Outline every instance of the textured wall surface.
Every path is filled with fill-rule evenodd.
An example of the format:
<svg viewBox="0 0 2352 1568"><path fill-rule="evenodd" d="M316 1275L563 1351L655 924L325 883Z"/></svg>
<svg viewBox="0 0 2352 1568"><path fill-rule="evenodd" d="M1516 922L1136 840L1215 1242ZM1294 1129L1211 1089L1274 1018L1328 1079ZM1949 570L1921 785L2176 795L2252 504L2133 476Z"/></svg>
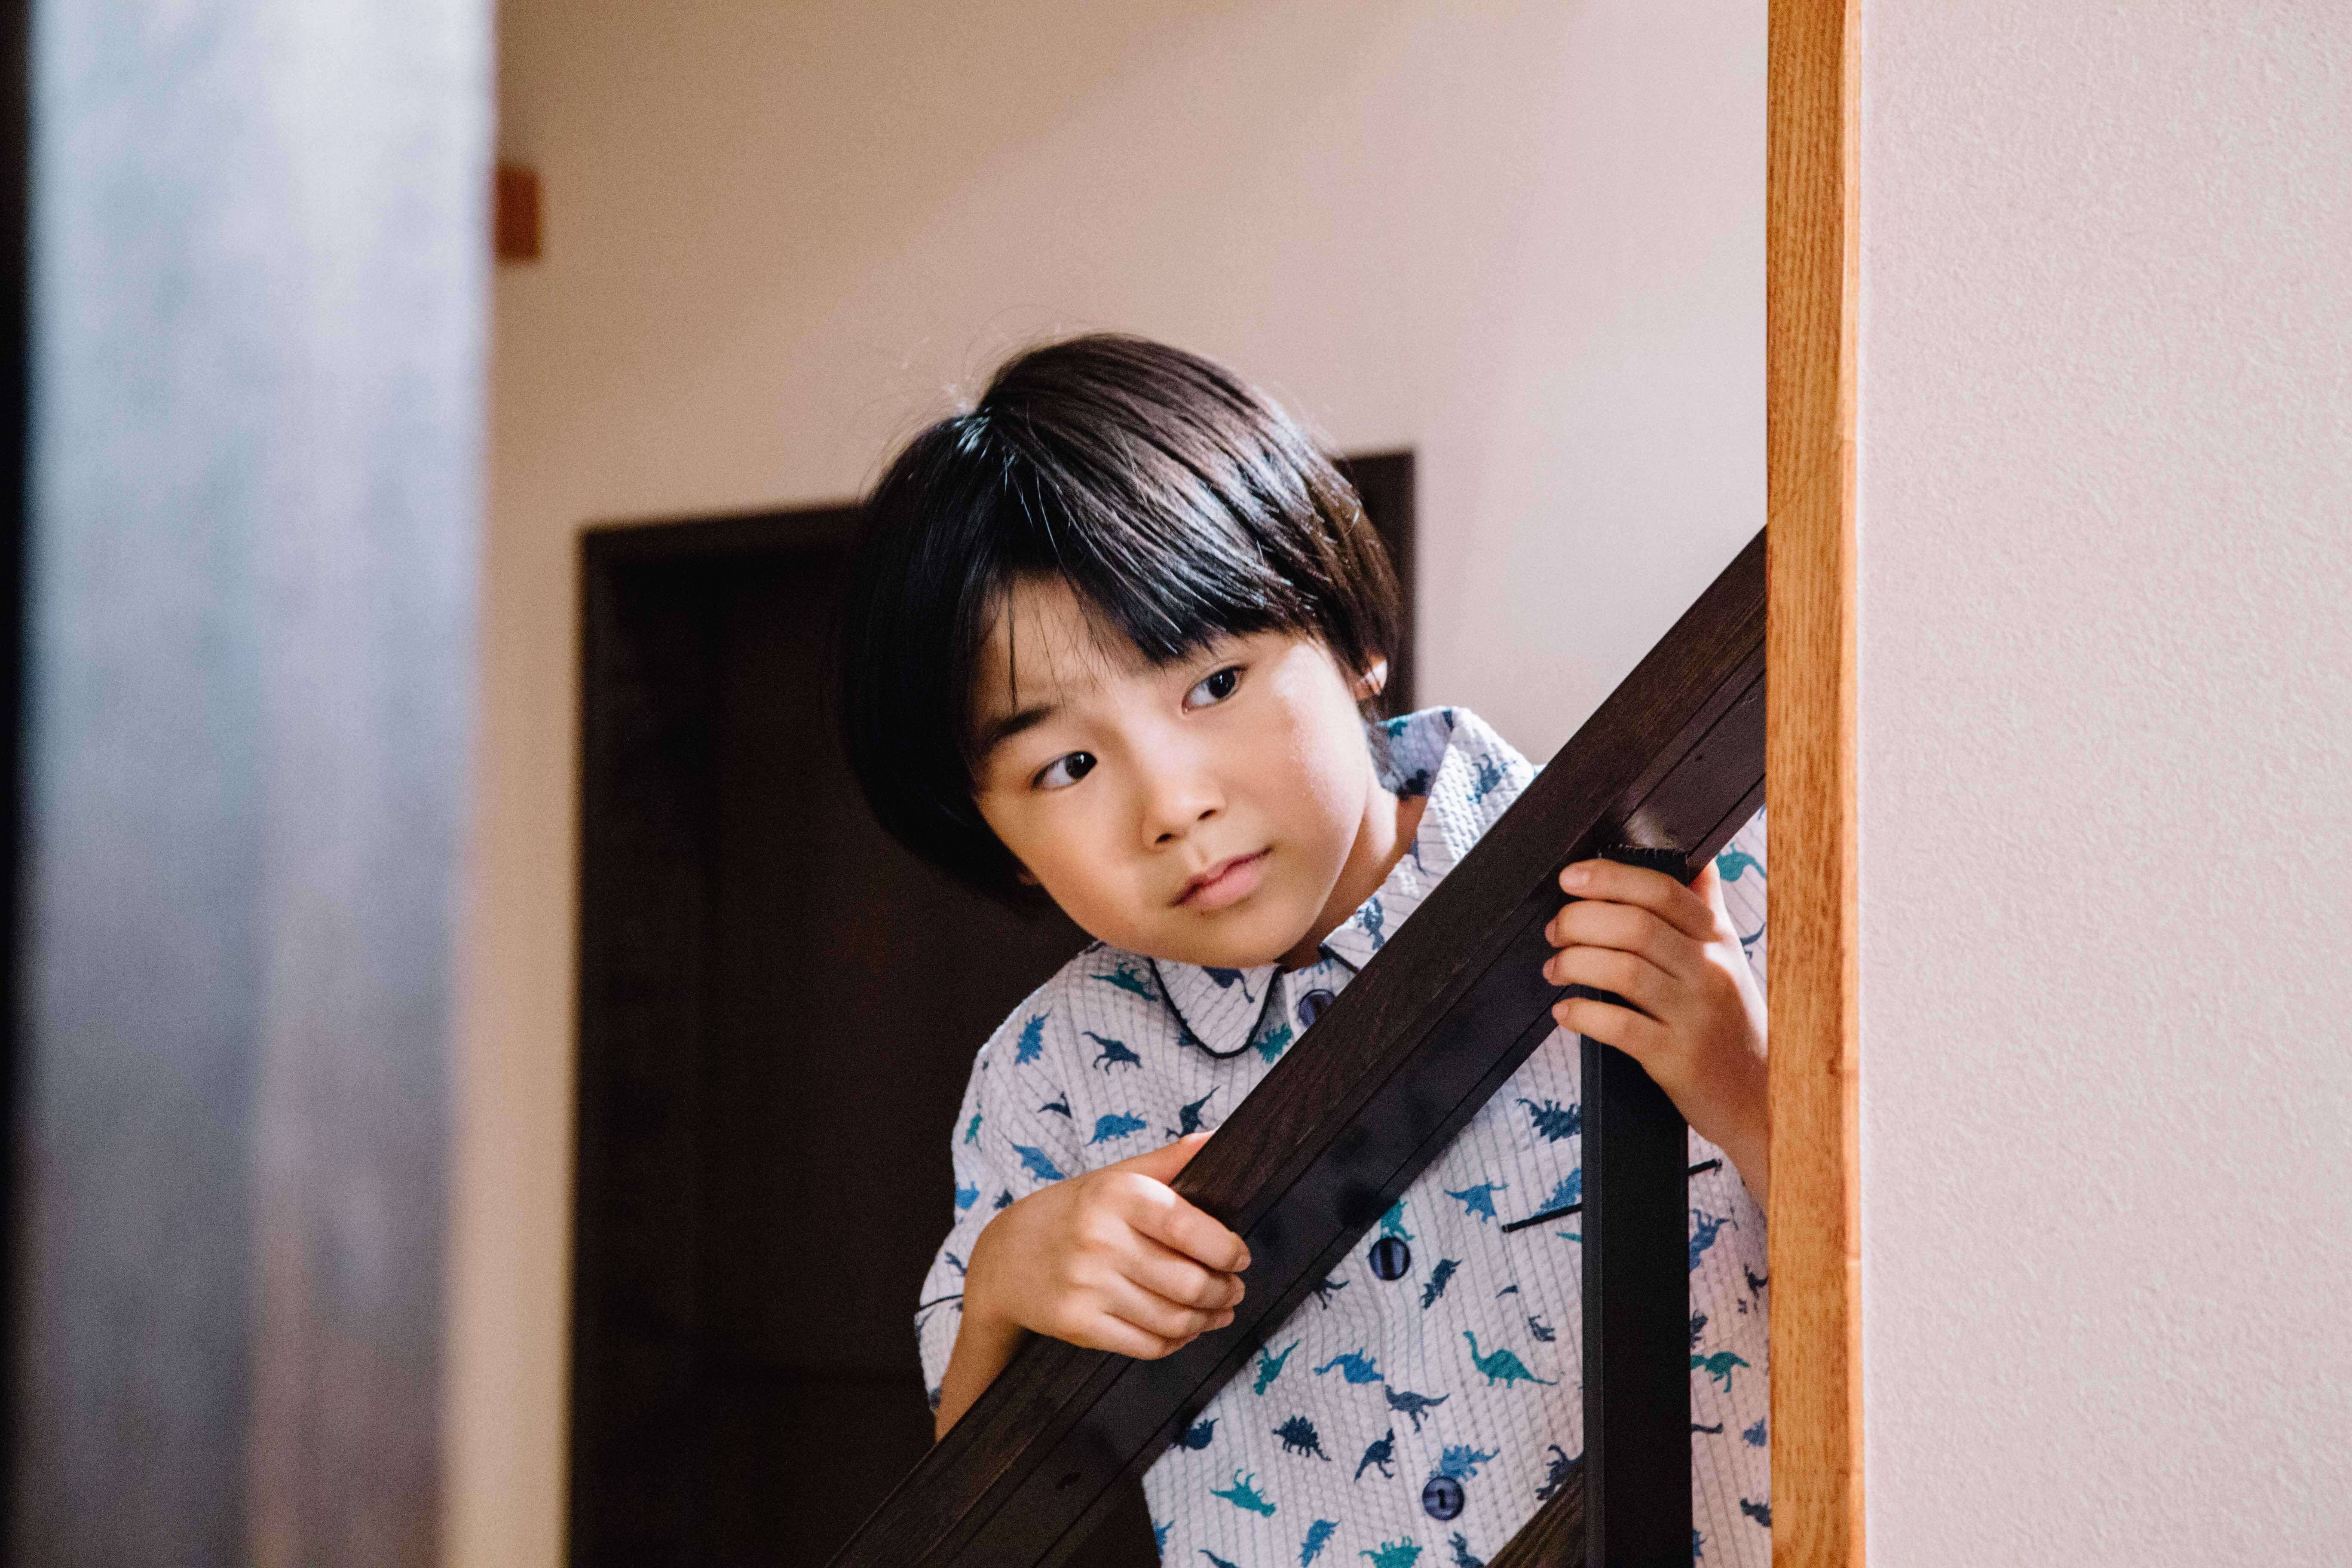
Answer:
<svg viewBox="0 0 2352 1568"><path fill-rule="evenodd" d="M501 148L543 174L546 260L498 276L491 530L485 581L484 753L456 1253L456 1549L465 1562L551 1564L561 1489L572 1032L574 538L583 522L841 499L865 486L887 449L1030 337L1095 327L1143 331L1227 359L1355 450L1412 445L1420 454L1422 697L1472 704L1530 752L1553 749L1762 521L1762 0L1544 0L1464 8L1424 0L942 5L899 0L515 1L501 9Z"/></svg>
<svg viewBox="0 0 2352 1568"><path fill-rule="evenodd" d="M2341 1174L2352 1131L2352 908L2342 889L2352 837L2352 11L2333 0L2128 5L1952 0L1935 5L1865 5L1861 475L1864 1327L1870 1555L1885 1564L2339 1563L2352 1536L2352 1448L2343 1435L2352 1373L2352 1194Z"/></svg>

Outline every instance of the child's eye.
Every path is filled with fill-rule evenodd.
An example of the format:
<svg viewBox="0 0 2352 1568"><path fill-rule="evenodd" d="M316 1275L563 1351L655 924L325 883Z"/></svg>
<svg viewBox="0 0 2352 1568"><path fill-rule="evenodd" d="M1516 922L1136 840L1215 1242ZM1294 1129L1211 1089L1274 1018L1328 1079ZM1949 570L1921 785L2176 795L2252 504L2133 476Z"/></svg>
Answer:
<svg viewBox="0 0 2352 1568"><path fill-rule="evenodd" d="M1242 672L1240 666L1234 666L1219 669L1195 685L1187 694L1184 704L1188 708L1204 707L1225 700L1237 687Z"/></svg>
<svg viewBox="0 0 2352 1568"><path fill-rule="evenodd" d="M1074 784L1093 769L1097 760L1089 752L1075 752L1055 759L1038 773L1032 782L1034 786L1043 789L1059 789Z"/></svg>

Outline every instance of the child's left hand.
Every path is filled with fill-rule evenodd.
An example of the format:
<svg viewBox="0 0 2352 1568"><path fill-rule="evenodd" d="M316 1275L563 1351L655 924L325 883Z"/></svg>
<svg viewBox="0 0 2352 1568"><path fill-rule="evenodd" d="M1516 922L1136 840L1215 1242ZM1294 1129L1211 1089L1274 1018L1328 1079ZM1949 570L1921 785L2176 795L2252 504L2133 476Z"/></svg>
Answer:
<svg viewBox="0 0 2352 1568"><path fill-rule="evenodd" d="M1720 880L1711 860L1689 888L1658 871L1597 859L1573 863L1560 873L1561 889L1575 896L1547 926L1547 938L1560 950L1546 961L1542 973L1555 984L1579 984L1615 993L1631 1006L1576 996L1556 1003L1552 1014L1561 1027L1622 1049L1640 1062L1701 1135L1725 1151L1760 1205L1768 1194L1764 1004L1724 903Z"/></svg>

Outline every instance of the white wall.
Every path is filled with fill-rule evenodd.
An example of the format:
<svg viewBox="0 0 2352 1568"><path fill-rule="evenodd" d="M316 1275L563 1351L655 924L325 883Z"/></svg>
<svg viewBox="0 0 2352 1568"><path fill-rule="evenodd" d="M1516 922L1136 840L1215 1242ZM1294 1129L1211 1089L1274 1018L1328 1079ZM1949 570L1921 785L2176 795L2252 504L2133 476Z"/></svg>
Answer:
<svg viewBox="0 0 2352 1568"><path fill-rule="evenodd" d="M888 447L1026 339L1095 326L1143 331L1229 360L1352 450L1410 445L1421 454L1423 695L1476 706L1528 751L1554 748L1761 521L1762 0L1545 0L1465 8L1433 0L947 5L897 0L510 0L502 26L503 147L542 172L548 258L499 274L493 395L493 520L486 562L482 767L454 1267L452 1552L458 1563L550 1565L557 1560L562 1477L572 942L573 538L583 521L839 499L861 489Z"/></svg>
<svg viewBox="0 0 2352 1568"><path fill-rule="evenodd" d="M1861 448L1864 1373L1870 1556L1888 1565L2320 1563L2352 1552L2352 8L2332 0L2115 5L2075 0L1865 5Z"/></svg>

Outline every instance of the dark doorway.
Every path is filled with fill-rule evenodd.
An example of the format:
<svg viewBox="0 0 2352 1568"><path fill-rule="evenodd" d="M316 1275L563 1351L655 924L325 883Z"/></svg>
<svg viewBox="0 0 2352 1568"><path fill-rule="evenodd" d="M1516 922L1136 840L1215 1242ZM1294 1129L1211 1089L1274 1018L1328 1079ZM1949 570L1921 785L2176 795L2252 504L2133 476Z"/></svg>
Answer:
<svg viewBox="0 0 2352 1568"><path fill-rule="evenodd" d="M949 1132L974 1050L1008 1012L1085 942L1058 912L1024 920L956 887L902 851L874 825L838 752L822 687L825 648L855 511L831 509L596 530L583 539L583 859L570 1556L575 1563L822 1563L930 1443L930 1426L910 1323L917 1289L950 1216ZM1345 464L1405 580L1407 637L1389 689L1394 710L1412 705L1412 458L1398 452ZM1152 1560L1148 1538L1130 1530L1096 1561Z"/></svg>

